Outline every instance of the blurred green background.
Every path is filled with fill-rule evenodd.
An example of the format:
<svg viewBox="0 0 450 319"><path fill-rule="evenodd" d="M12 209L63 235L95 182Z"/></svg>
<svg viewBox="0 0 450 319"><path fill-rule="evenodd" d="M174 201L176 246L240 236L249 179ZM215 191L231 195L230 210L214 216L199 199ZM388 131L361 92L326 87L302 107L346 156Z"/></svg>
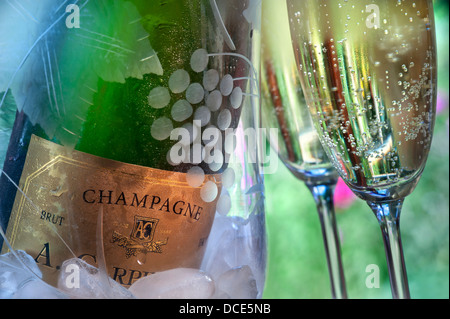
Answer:
<svg viewBox="0 0 450 319"><path fill-rule="evenodd" d="M438 113L433 144L426 168L419 184L414 192L405 201L401 219L401 232L412 299L449 299L449 119L448 96L449 10L449 2L437 0L435 4L435 13L437 21L437 30L439 81ZM295 178L280 162L277 174L266 175L266 211L268 242L268 262L266 286L264 298L275 299L331 299L330 285L318 216L314 202L310 193L303 183ZM345 189L340 188L337 195L337 219L341 240L341 247L349 299L392 299L381 233L377 220L365 202L345 195ZM377 264L380 269L380 288L367 288L365 283L367 278L366 267L371 264Z"/></svg>

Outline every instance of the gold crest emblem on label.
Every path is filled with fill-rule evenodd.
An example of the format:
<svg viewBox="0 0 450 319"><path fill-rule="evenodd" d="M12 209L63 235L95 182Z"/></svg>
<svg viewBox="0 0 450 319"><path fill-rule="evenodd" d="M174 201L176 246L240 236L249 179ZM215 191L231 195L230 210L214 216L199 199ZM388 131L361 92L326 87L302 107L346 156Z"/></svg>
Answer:
<svg viewBox="0 0 450 319"><path fill-rule="evenodd" d="M77 257L97 266L97 242L102 240L107 268L111 277L124 286L128 286L138 279L151 273L179 267L199 268L214 217L217 199L210 203L205 203L200 196L201 187L193 188L186 183L186 174L132 165L101 158L66 148L33 135L19 186L25 196L18 190L7 231L7 237L14 249L24 250L34 258L40 267L45 280L52 284L56 283L61 266L65 260ZM204 182L213 181L220 188L220 175L208 175ZM101 209L103 216L102 227L97 226ZM2 252L8 251L5 245ZM102 235L97 230L102 229Z"/></svg>

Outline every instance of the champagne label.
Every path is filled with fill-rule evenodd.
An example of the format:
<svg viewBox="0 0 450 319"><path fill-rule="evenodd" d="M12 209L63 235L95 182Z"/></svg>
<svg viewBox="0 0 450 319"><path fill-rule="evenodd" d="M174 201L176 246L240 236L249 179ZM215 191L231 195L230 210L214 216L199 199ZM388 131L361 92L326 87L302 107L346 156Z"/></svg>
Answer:
<svg viewBox="0 0 450 319"><path fill-rule="evenodd" d="M217 200L206 203L200 195L202 185L214 183L220 192L220 175L207 175L201 186L192 188L187 182L185 174L132 165L101 158L66 148L33 135L19 186L23 193L18 190L6 235L15 250L24 250L34 258L40 267L47 282L56 283L62 263L76 256L97 267L104 255L107 269L111 277L124 286L128 286L138 279L154 272L180 267L199 268L215 214Z"/></svg>

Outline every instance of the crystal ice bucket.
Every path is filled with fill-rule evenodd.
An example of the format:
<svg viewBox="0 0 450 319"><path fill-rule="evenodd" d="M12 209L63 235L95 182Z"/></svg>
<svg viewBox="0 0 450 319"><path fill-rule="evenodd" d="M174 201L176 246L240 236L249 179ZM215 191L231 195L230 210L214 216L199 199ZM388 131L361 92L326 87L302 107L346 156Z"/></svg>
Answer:
<svg viewBox="0 0 450 319"><path fill-rule="evenodd" d="M0 57L1 141L0 216L3 246L0 258L0 298L260 298L264 289L266 250L262 166L259 124L259 71L260 1L249 0L127 1L75 1L72 5L64 1L2 2L0 6L0 27L11 31L0 36L2 47Z"/></svg>

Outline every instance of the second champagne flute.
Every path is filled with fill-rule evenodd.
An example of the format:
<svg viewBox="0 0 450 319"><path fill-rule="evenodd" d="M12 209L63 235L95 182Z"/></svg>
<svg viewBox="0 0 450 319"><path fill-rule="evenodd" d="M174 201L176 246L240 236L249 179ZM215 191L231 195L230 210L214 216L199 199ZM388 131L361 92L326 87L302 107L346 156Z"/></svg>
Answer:
<svg viewBox="0 0 450 319"><path fill-rule="evenodd" d="M318 209L327 260L333 299L346 299L347 295L343 268L341 258L339 238L336 223L333 199L334 190L337 182L338 176L321 145L314 127L302 93L292 45L290 35L286 2L277 0L265 0L263 4L262 41L262 98L265 127L278 128L279 134L271 140L272 147L276 149L281 160L294 175L305 183L313 195Z"/></svg>

